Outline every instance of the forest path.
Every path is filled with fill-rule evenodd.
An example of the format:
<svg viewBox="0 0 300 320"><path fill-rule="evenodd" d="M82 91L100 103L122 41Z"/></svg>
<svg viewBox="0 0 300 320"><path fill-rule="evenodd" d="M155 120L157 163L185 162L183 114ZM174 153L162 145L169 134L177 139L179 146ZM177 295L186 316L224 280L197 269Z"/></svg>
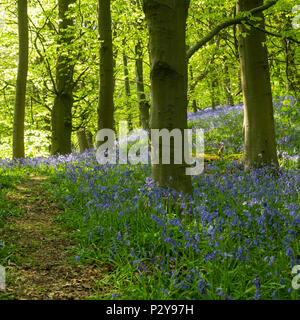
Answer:
<svg viewBox="0 0 300 320"><path fill-rule="evenodd" d="M31 176L20 183L13 192L6 196L16 204L24 213L19 216L8 218L5 224L3 238L6 244L14 247L14 254L16 256L6 268L7 276L7 284L6 293L11 299L30 300L48 300L85 299L94 295L95 280L99 278L104 271L94 266L73 264L68 263L68 259L74 261L72 250L74 244L69 230L61 226L56 220L60 210L49 198L47 192L42 184L46 179L45 177Z"/></svg>

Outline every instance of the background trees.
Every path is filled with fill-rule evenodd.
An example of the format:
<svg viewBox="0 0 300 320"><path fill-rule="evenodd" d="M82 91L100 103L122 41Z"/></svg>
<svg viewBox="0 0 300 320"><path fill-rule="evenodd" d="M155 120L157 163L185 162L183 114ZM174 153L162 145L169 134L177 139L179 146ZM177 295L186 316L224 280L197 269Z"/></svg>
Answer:
<svg viewBox="0 0 300 320"><path fill-rule="evenodd" d="M110 6L106 3L106 20L99 18L105 2L101 1L97 17L97 4L86 0L74 1L46 1L31 0L29 4L29 70L27 82L26 111L24 122L26 155L47 155L52 143L52 153L65 153L78 148L77 131L85 129L94 135L99 127L104 126L101 121L106 121L105 127L113 127L112 109L115 125L120 120L127 120L130 113L133 128L141 126L148 128L149 124L150 90L151 86L150 72L149 40L145 16L140 1L114 0ZM257 31L257 21L249 19L249 14L243 15L236 13L234 0L214 0L203 6L200 1L191 1L189 13L187 17L186 40L188 64L188 81L187 86L189 111L200 109L211 106L238 103L242 102L238 39L242 30L237 29L237 21L246 23L243 28L248 32L252 28ZM299 81L297 77L297 68L299 64L299 56L298 35L291 25L293 17L292 9L296 2L282 0L264 12L266 24L266 46L268 50L268 63L273 96L296 95L299 91ZM5 14L5 20L0 30L1 36L0 68L2 73L0 80L0 108L1 114L0 125L1 157L12 157L13 108L16 91L18 38L16 32L18 15L16 6L8 0L1 3L1 9ZM109 63L103 63L104 59L99 52L99 32L102 27L112 36L112 44L108 55ZM101 62L112 80L106 84L108 89L99 89L106 81L100 79L104 73L104 67L98 69ZM111 111L97 116L98 103ZM59 20L59 5L62 9L64 3L69 5ZM58 110L66 112L64 124ZM126 73L124 74L124 57L126 57ZM105 94L108 98L109 104L103 102ZM61 127L64 134L56 134ZM111 21L111 32L107 29ZM111 19L107 18L110 11Z"/></svg>

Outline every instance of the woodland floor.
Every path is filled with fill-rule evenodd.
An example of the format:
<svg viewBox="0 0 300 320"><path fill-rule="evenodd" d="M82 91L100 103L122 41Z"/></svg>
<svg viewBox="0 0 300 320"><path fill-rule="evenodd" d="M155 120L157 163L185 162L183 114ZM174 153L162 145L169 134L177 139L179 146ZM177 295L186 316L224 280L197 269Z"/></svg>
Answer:
<svg viewBox="0 0 300 320"><path fill-rule="evenodd" d="M105 276L108 271L95 265L80 265L69 261L75 261L72 252L74 241L70 230L60 225L56 218L59 214L60 209L50 200L46 189L42 187L45 177L30 176L19 185L7 197L12 201L24 212L20 216L7 218L3 230L3 240L9 244L13 244L17 258L6 267L7 277L7 286L4 299L35 300L54 300L87 299L95 294L95 280Z"/></svg>

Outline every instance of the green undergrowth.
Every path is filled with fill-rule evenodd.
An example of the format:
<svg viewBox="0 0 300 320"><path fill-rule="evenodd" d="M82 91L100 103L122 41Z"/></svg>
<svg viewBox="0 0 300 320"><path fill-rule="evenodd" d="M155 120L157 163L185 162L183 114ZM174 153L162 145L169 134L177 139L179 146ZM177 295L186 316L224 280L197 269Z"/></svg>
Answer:
<svg viewBox="0 0 300 320"><path fill-rule="evenodd" d="M186 203L180 194L163 191L155 186L151 180L150 166L101 166L96 162L93 154L61 159L52 159L52 164L43 164L13 169L1 169L3 185L1 194L13 192L13 185L29 174L48 176L48 180L40 186L47 189L49 196L62 211L56 220L74 235L75 243L71 264L92 263L106 270L105 275L97 280L95 287L96 294L90 299L208 299L212 300L225 299L267 299L299 300L300 292L292 287L292 266L300 264L299 203L299 141L297 137L299 129L299 116L292 113L293 126L288 126L290 114L285 108L277 106L275 115L277 119L276 130L280 168L276 170L269 168L253 169L245 171L242 162L242 114L225 114L210 121L204 119L191 124L206 128L205 169L203 174L192 178L194 193L193 199ZM7 201L4 197L3 217L13 210L9 210ZM223 145L224 150L217 155ZM291 104L288 110L294 110Z"/></svg>

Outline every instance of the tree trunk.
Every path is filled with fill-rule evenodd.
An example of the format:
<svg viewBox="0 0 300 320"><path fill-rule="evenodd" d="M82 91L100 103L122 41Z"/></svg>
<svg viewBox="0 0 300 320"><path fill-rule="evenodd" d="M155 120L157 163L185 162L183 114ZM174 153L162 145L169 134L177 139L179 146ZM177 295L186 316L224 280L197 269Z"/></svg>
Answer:
<svg viewBox="0 0 300 320"><path fill-rule="evenodd" d="M235 51L235 55L238 61L239 59L239 42L237 34L237 30L238 26L236 25L237 24L233 25L234 45ZM241 67L239 63L237 71L238 79L238 87L236 96L237 96L242 93L242 89L241 72ZM234 8L234 16L236 19L237 8L237 4Z"/></svg>
<svg viewBox="0 0 300 320"><path fill-rule="evenodd" d="M241 94L243 90L242 89L242 79L241 70L241 66L238 67L238 73L237 71L238 75L238 90L236 96L240 95Z"/></svg>
<svg viewBox="0 0 300 320"><path fill-rule="evenodd" d="M73 96L73 84L74 62L73 58L70 52L70 46L74 38L73 33L74 23L73 18L68 15L69 6L75 2L75 0L58 0L59 20L59 35L60 37L58 41L58 55L56 67L56 94L52 111L52 143L51 154L68 154L72 152L71 140L72 128L72 118Z"/></svg>
<svg viewBox="0 0 300 320"><path fill-rule="evenodd" d="M19 53L18 70L16 87L15 102L14 113L13 136L13 158L25 158L24 135L25 104L26 100L26 85L28 70L28 50L29 45L28 26L27 0L18 0L18 23L19 45Z"/></svg>
<svg viewBox="0 0 300 320"><path fill-rule="evenodd" d="M193 100L193 105L192 106L194 114L195 113L197 113L198 109L197 101L194 99Z"/></svg>
<svg viewBox="0 0 300 320"><path fill-rule="evenodd" d="M140 42L138 42L135 48L136 58L135 66L136 78L136 85L137 95L139 107L140 120L140 124L144 130L148 130L149 128L149 114L150 106L147 100L146 99L144 87L143 66L143 59L141 46Z"/></svg>
<svg viewBox="0 0 300 320"><path fill-rule="evenodd" d="M128 124L129 130L130 132L133 128L132 121L131 106L130 102L131 94L129 76L128 63L128 59L124 51L123 54L123 60L124 78L124 82L126 99L127 117ZM123 43L124 47L126 43L126 41L125 40Z"/></svg>
<svg viewBox="0 0 300 320"><path fill-rule="evenodd" d="M212 77L213 77L210 81L210 88L211 102L211 106L213 110L215 110L217 105L219 105L220 102L219 97L219 83L217 79L217 76L213 74Z"/></svg>
<svg viewBox="0 0 300 320"><path fill-rule="evenodd" d="M151 106L151 129L157 129L161 130L164 128L170 131L176 128L180 130L183 138L184 129L187 129L187 63L185 35L187 17L190 0L159 0L155 1L151 0L143 0L143 7L148 25L150 40L151 82L152 87L151 94L152 103ZM191 177L186 175L186 165L184 159L182 159L182 165L174 163L174 145L173 140L170 144L171 164L163 164L161 160L161 140L160 143L160 159L159 164L152 164L152 174L153 180L163 187L169 186L186 194L192 192Z"/></svg>
<svg viewBox="0 0 300 320"><path fill-rule="evenodd" d="M112 39L111 16L110 4L110 0L98 0L99 9L98 22L98 26L100 45L100 80L99 89L98 112L98 130L105 129L114 129L114 106L113 102L114 88L114 65Z"/></svg>
<svg viewBox="0 0 300 320"><path fill-rule="evenodd" d="M299 90L299 76L297 70L297 65L295 62L296 53L295 48L291 43L291 41L287 39L282 40L285 53L285 65L286 87L286 95L293 94L297 97Z"/></svg>
<svg viewBox="0 0 300 320"><path fill-rule="evenodd" d="M193 68L191 64L190 67L190 78L191 82L190 91L190 95L194 95L194 91L196 86L196 82L195 84L193 83L194 79L194 77ZM198 109L197 102L193 97L192 106L194 114L195 113L196 113Z"/></svg>
<svg viewBox="0 0 300 320"><path fill-rule="evenodd" d="M80 153L84 153L86 151L90 149L90 148L87 137L86 131L84 129L80 129L77 133L78 142L80 151Z"/></svg>
<svg viewBox="0 0 300 320"><path fill-rule="evenodd" d="M233 97L231 93L231 84L229 70L228 65L225 60L224 63L224 74L223 83L226 99L226 105L233 106L234 104Z"/></svg>
<svg viewBox="0 0 300 320"><path fill-rule="evenodd" d="M247 29L242 25L238 25L241 33L247 32L247 37L239 36L239 46L242 80L242 86L244 97L244 115L245 137L245 143L244 158L246 162L246 168L250 166L272 165L278 165L275 137L272 97L268 60L267 49L265 45L266 39L265 33L255 28ZM250 9L263 5L263 0L237 0L237 11L239 12L252 10ZM255 15L263 19L259 23L260 30L265 28L263 12Z"/></svg>
<svg viewBox="0 0 300 320"><path fill-rule="evenodd" d="M90 151L91 150L95 149L94 148L93 135L89 130L86 130L86 135Z"/></svg>

